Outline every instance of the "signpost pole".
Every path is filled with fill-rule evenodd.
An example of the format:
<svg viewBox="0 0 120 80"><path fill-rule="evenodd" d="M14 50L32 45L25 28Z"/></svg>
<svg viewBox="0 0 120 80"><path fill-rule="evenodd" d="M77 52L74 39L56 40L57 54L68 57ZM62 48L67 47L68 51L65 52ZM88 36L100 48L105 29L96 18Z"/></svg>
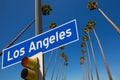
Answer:
<svg viewBox="0 0 120 80"><path fill-rule="evenodd" d="M35 28L36 32L35 30L36 34L37 35L42 33L42 17L41 4L41 0L35 0L35 26L36 30ZM40 69L39 74L39 80L44 80L44 54L39 54L38 56L40 68L39 71Z"/></svg>

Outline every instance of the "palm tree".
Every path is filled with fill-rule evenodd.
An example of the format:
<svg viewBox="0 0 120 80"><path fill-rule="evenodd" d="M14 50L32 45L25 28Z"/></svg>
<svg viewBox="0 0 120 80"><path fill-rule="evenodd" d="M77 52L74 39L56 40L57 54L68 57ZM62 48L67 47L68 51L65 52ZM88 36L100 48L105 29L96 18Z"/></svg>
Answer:
<svg viewBox="0 0 120 80"><path fill-rule="evenodd" d="M88 27L92 27L91 28L93 31L96 38L101 52L104 62L106 69L109 79L110 80L112 80L112 76L109 68L107 62L106 57L105 57L103 49L99 39L97 34L94 28L94 26L90 26ZM92 23L93 22L94 24L94 21L89 21ZM89 24L88 23L88 25L89 25Z"/></svg>
<svg viewBox="0 0 120 80"><path fill-rule="evenodd" d="M90 66L90 70L91 80L93 80L93 76L92 69L92 64L90 58L90 54L87 42L88 41L88 37L87 36L83 36L83 41L85 41L86 49L87 47L87 54L88 52L87 56L88 54L88 59Z"/></svg>
<svg viewBox="0 0 120 80"><path fill-rule="evenodd" d="M90 46L92 51L92 56L94 61L94 66L96 71L97 80L99 80L98 68L97 69L96 58L95 58L95 53L94 53L94 50L92 45L91 37L90 37L89 32L90 32L90 29L88 27L85 28L84 32L88 34L88 37L90 42ZM88 26L88 25L87 25Z"/></svg>
<svg viewBox="0 0 120 80"><path fill-rule="evenodd" d="M42 14L45 15L49 15L52 10L51 6L48 4L44 4L46 5L42 5Z"/></svg>
<svg viewBox="0 0 120 80"><path fill-rule="evenodd" d="M53 22L49 24L49 28L52 29L53 29L58 25L54 22Z"/></svg>
<svg viewBox="0 0 120 80"><path fill-rule="evenodd" d="M85 52L86 54L86 50L82 49L81 52L84 56Z"/></svg>
<svg viewBox="0 0 120 80"><path fill-rule="evenodd" d="M86 52L87 51L83 49L81 51L82 54L84 55ZM82 41L81 46L82 48L85 47L85 43L83 42Z"/></svg>
<svg viewBox="0 0 120 80"><path fill-rule="evenodd" d="M106 20L107 18L107 20L116 30L120 35L120 30L118 26L105 14L102 10L102 9L99 8L97 2L93 1L92 1L88 3L87 8L89 8L91 10L99 9L97 10L103 15Z"/></svg>
<svg viewBox="0 0 120 80"><path fill-rule="evenodd" d="M45 77L49 68L50 64L50 63L52 59L53 53L53 51L51 51L48 62L44 75ZM58 25L54 22L53 22L49 24L49 28L52 29L56 27Z"/></svg>
<svg viewBox="0 0 120 80"><path fill-rule="evenodd" d="M84 49L86 45L85 46L85 42L83 42L82 41L81 46L83 49L82 48L81 52L84 56L86 52L86 50ZM88 76L85 78L89 78L87 79L90 80L89 72L89 68L88 63L89 65L88 59L86 59L87 63L86 66L88 66L88 68L86 70L88 69L87 74L88 72ZM83 36L85 39L87 38ZM88 57L87 56L87 58L88 58Z"/></svg>
<svg viewBox="0 0 120 80"><path fill-rule="evenodd" d="M84 46L85 48L85 43L83 41L80 46L83 48Z"/></svg>
<svg viewBox="0 0 120 80"><path fill-rule="evenodd" d="M98 7L97 2L93 1L90 1L87 6L87 8L91 9L89 10L94 10Z"/></svg>

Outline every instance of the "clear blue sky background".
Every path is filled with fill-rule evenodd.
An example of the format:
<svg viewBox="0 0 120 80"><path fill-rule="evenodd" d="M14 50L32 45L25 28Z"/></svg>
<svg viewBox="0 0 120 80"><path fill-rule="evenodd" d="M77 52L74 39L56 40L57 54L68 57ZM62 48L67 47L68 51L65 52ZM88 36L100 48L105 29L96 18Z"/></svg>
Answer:
<svg viewBox="0 0 120 80"><path fill-rule="evenodd" d="M50 14L50 16L43 16L43 31L45 31L50 30L48 26L50 22L55 22L59 25L60 25L73 19L76 19L77 21L80 40L79 41L66 46L64 52L68 55L69 61L69 63L67 75L67 80L82 80L82 69L79 63L79 59L81 55L80 50L81 52L80 44L82 41L82 36L84 35L83 30L85 26L89 20L95 20L96 22L96 27L95 25L96 32L97 32L104 50L107 61L113 77L113 80L119 80L120 78L120 62L119 64L120 58L120 36L115 30L100 13L98 10L92 11L88 10L86 7L88 3L91 0L42 0L42 4L50 4L53 10ZM35 12L35 0L0 0L0 51L2 51L9 42L15 37L16 37L19 32L30 22L34 19ZM97 0L98 4L101 9L116 23L116 25L120 26L120 4L119 6L120 1L118 0ZM15 65L8 68L2 70L0 67L0 78L2 80L21 80L20 75L21 71L23 68L20 63ZM91 32L91 36L93 41L93 45L95 50L95 54L97 62L98 69L100 77L100 80L108 80L108 78L103 61L101 54L94 35ZM18 43L29 38L33 37L35 34L35 23L30 29L25 32L20 39L15 42ZM46 52L45 57L45 66L48 59L48 58L50 54ZM50 76L50 69L46 77L46 80L49 80ZM94 80L96 80L94 66L93 66L93 70ZM0 66L1 66L2 57L0 57ZM91 55L91 60L93 65L93 61L93 60ZM51 70L53 65L51 65ZM53 64L53 60L52 63Z"/></svg>

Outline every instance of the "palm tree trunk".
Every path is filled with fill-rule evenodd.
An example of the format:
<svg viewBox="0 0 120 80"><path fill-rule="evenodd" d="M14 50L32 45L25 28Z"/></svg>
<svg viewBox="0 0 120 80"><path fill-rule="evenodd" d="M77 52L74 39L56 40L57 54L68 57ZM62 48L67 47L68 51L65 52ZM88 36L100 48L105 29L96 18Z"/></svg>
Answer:
<svg viewBox="0 0 120 80"><path fill-rule="evenodd" d="M61 80L61 76L62 76L64 70L62 69L64 69L64 65L61 65L60 74L58 78L58 80Z"/></svg>
<svg viewBox="0 0 120 80"><path fill-rule="evenodd" d="M64 67L62 75L62 80L64 80L65 75L65 71L66 69L64 64Z"/></svg>
<svg viewBox="0 0 120 80"><path fill-rule="evenodd" d="M85 75L84 68L84 64L81 65L82 69L82 80L85 80Z"/></svg>
<svg viewBox="0 0 120 80"><path fill-rule="evenodd" d="M88 80L90 80L89 70L87 76L88 74L87 78L88 76Z"/></svg>
<svg viewBox="0 0 120 80"><path fill-rule="evenodd" d="M46 76L47 73L50 65L51 59L52 61L53 51L51 51L48 62L45 72L44 76Z"/></svg>
<svg viewBox="0 0 120 80"><path fill-rule="evenodd" d="M102 48L102 46L96 32L94 28L93 27L93 31L98 43L98 44L100 48L100 52L101 51L104 62L107 72L109 79L110 80L112 80L112 76L109 68L107 63L106 58L104 54L104 52Z"/></svg>
<svg viewBox="0 0 120 80"><path fill-rule="evenodd" d="M83 80L88 80L89 78L88 79L88 74L87 71L88 73L87 69L88 67L87 66L87 62L85 60L83 65L82 63L82 68Z"/></svg>
<svg viewBox="0 0 120 80"><path fill-rule="evenodd" d="M58 53L56 48L56 53L55 58L54 65L52 73L51 80L53 80L53 78L54 74L57 61L57 59Z"/></svg>
<svg viewBox="0 0 120 80"><path fill-rule="evenodd" d="M60 71L62 62L62 58L61 57L58 65L58 69L56 77L56 80L58 80L58 76Z"/></svg>
<svg viewBox="0 0 120 80"><path fill-rule="evenodd" d="M87 53L86 60L86 70L87 80L90 80L90 74L89 69L90 71L89 66L89 58Z"/></svg>
<svg viewBox="0 0 120 80"><path fill-rule="evenodd" d="M97 66L95 57L94 52L94 50L92 44L91 38L89 34L88 35L90 41L91 51L92 49L92 54L94 61L94 65L95 67L97 80L99 80L99 76Z"/></svg>
<svg viewBox="0 0 120 80"><path fill-rule="evenodd" d="M67 76L67 67L66 65L65 73L64 80L66 80Z"/></svg>
<svg viewBox="0 0 120 80"><path fill-rule="evenodd" d="M119 30L118 26L116 26L116 23L115 25L109 17L107 17L107 16L99 7L98 9L100 12L108 21L116 30L120 35L120 28Z"/></svg>
<svg viewBox="0 0 120 80"><path fill-rule="evenodd" d="M87 42L85 42L87 48L88 58L90 66L90 72L91 80L93 80L93 76L92 69L92 64L90 58L90 54Z"/></svg>

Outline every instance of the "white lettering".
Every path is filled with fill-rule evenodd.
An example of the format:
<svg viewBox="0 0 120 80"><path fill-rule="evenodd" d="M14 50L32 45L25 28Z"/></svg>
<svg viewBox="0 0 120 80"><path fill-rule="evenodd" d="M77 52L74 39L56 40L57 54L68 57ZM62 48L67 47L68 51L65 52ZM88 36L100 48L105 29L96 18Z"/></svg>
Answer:
<svg viewBox="0 0 120 80"><path fill-rule="evenodd" d="M46 48L47 49L49 45L49 41L48 38L46 38L43 40L43 44Z"/></svg>
<svg viewBox="0 0 120 80"><path fill-rule="evenodd" d="M38 41L37 44L37 49L42 48L42 41Z"/></svg>
<svg viewBox="0 0 120 80"><path fill-rule="evenodd" d="M55 41L55 36L53 35L51 36L50 37L50 42L52 45Z"/></svg>
<svg viewBox="0 0 120 80"><path fill-rule="evenodd" d="M58 42L59 41L58 38L58 32L56 32L56 41Z"/></svg>
<svg viewBox="0 0 120 80"><path fill-rule="evenodd" d="M29 49L29 53L32 51L39 50L41 48L45 47L47 49L48 48L50 44L55 44L53 43L57 42L61 40L65 40L63 39L70 37L72 34L70 27L69 29L64 30L66 31L57 32L49 37L47 37L42 40L40 40L36 42L31 42L30 45ZM24 47L21 51L21 54L19 55L24 55L25 54Z"/></svg>
<svg viewBox="0 0 120 80"><path fill-rule="evenodd" d="M20 56L23 56L25 53L24 47L20 49Z"/></svg>
<svg viewBox="0 0 120 80"><path fill-rule="evenodd" d="M66 32L67 36L66 34L66 37L70 37L72 34L71 29L67 29Z"/></svg>
<svg viewBox="0 0 120 80"><path fill-rule="evenodd" d="M29 54L32 50L36 50L34 42L31 42L29 50Z"/></svg>
<svg viewBox="0 0 120 80"><path fill-rule="evenodd" d="M19 50L15 50L15 51L13 55L14 58L17 58L19 55Z"/></svg>
<svg viewBox="0 0 120 80"><path fill-rule="evenodd" d="M63 30L61 33L60 31L59 37L62 41L65 37L65 32Z"/></svg>
<svg viewBox="0 0 120 80"><path fill-rule="evenodd" d="M8 51L8 61L12 60L14 58L10 57L10 51Z"/></svg>

